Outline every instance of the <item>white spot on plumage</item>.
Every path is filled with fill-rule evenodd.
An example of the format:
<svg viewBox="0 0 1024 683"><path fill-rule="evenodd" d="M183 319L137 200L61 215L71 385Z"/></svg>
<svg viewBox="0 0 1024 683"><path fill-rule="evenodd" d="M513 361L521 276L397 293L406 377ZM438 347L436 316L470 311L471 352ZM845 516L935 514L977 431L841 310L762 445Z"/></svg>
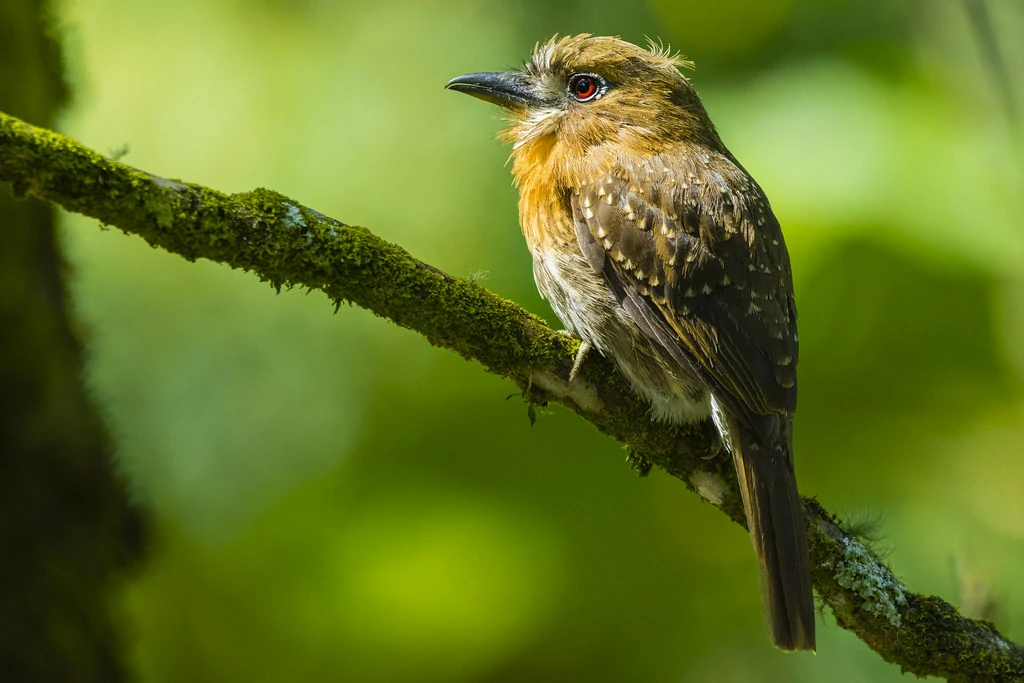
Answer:
<svg viewBox="0 0 1024 683"><path fill-rule="evenodd" d="M689 288L685 291L684 296L687 297L691 297L689 298L695 297L695 292L691 286L690 288Z"/></svg>
<svg viewBox="0 0 1024 683"><path fill-rule="evenodd" d="M702 289L702 293L706 295L710 295L712 291L709 285L705 284Z"/></svg>
<svg viewBox="0 0 1024 683"><path fill-rule="evenodd" d="M721 283L723 286L727 286L732 283L727 274L723 276Z"/></svg>
<svg viewBox="0 0 1024 683"><path fill-rule="evenodd" d="M674 267L676 263L676 258L674 255L668 259L668 264L670 267Z"/></svg>
<svg viewBox="0 0 1024 683"><path fill-rule="evenodd" d="M613 243L608 239L604 239L603 241L603 245L606 250L611 250L613 245Z"/></svg>
<svg viewBox="0 0 1024 683"><path fill-rule="evenodd" d="M597 229L597 236L600 240L601 239L605 238L607 236L607 232L604 228L603 226L599 225Z"/></svg>
<svg viewBox="0 0 1024 683"><path fill-rule="evenodd" d="M592 209L588 208L585 208L584 213L585 219L589 220L593 219L595 215Z"/></svg>
<svg viewBox="0 0 1024 683"><path fill-rule="evenodd" d="M763 310L756 304L752 302L749 305L747 312L748 315L759 312Z"/></svg>

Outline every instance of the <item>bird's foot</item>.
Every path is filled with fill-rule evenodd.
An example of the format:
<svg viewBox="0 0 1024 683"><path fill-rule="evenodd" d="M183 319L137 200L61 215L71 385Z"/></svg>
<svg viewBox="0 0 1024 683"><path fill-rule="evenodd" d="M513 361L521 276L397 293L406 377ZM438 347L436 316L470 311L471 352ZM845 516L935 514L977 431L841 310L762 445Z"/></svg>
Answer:
<svg viewBox="0 0 1024 683"><path fill-rule="evenodd" d="M592 344L586 340L582 339L569 375L568 381L572 383L575 379L580 369L585 358L592 347Z"/></svg>

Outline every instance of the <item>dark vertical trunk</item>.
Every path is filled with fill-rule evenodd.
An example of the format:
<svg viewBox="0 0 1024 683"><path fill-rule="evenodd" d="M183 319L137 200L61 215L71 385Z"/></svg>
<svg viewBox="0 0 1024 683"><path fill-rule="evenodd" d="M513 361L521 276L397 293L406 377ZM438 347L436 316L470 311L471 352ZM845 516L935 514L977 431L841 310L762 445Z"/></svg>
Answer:
<svg viewBox="0 0 1024 683"><path fill-rule="evenodd" d="M82 383L82 350L69 314L63 279L66 269L58 249L53 208L36 201L16 201L6 189L0 192L0 681L67 682L124 680L119 639L109 603L119 577L137 552L141 520L131 511L123 483L115 476L110 446L103 424ZM67 97L59 48L46 32L47 3L40 0L0 0L0 110L50 128Z"/></svg>

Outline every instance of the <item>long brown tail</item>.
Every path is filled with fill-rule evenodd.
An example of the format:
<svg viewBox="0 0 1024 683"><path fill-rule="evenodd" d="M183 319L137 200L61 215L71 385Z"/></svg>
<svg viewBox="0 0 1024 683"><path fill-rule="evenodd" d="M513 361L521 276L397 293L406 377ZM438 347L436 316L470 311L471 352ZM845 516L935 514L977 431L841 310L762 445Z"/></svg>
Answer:
<svg viewBox="0 0 1024 683"><path fill-rule="evenodd" d="M734 420L730 421L731 444L748 526L758 562L764 614L774 645L783 650L815 650L815 614L803 510L797 487L792 461L789 416L778 416L787 423L781 426L778 443L774 448L764 447L752 432Z"/></svg>

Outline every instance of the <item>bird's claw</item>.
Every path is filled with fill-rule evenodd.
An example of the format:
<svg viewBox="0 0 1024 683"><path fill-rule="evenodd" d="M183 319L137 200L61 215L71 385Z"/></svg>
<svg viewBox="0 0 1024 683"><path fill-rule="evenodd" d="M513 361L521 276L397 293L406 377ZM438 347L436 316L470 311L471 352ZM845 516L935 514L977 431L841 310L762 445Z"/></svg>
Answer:
<svg viewBox="0 0 1024 683"><path fill-rule="evenodd" d="M585 358L592 347L591 342L582 339L569 375L568 380L571 384L575 379L580 369Z"/></svg>

